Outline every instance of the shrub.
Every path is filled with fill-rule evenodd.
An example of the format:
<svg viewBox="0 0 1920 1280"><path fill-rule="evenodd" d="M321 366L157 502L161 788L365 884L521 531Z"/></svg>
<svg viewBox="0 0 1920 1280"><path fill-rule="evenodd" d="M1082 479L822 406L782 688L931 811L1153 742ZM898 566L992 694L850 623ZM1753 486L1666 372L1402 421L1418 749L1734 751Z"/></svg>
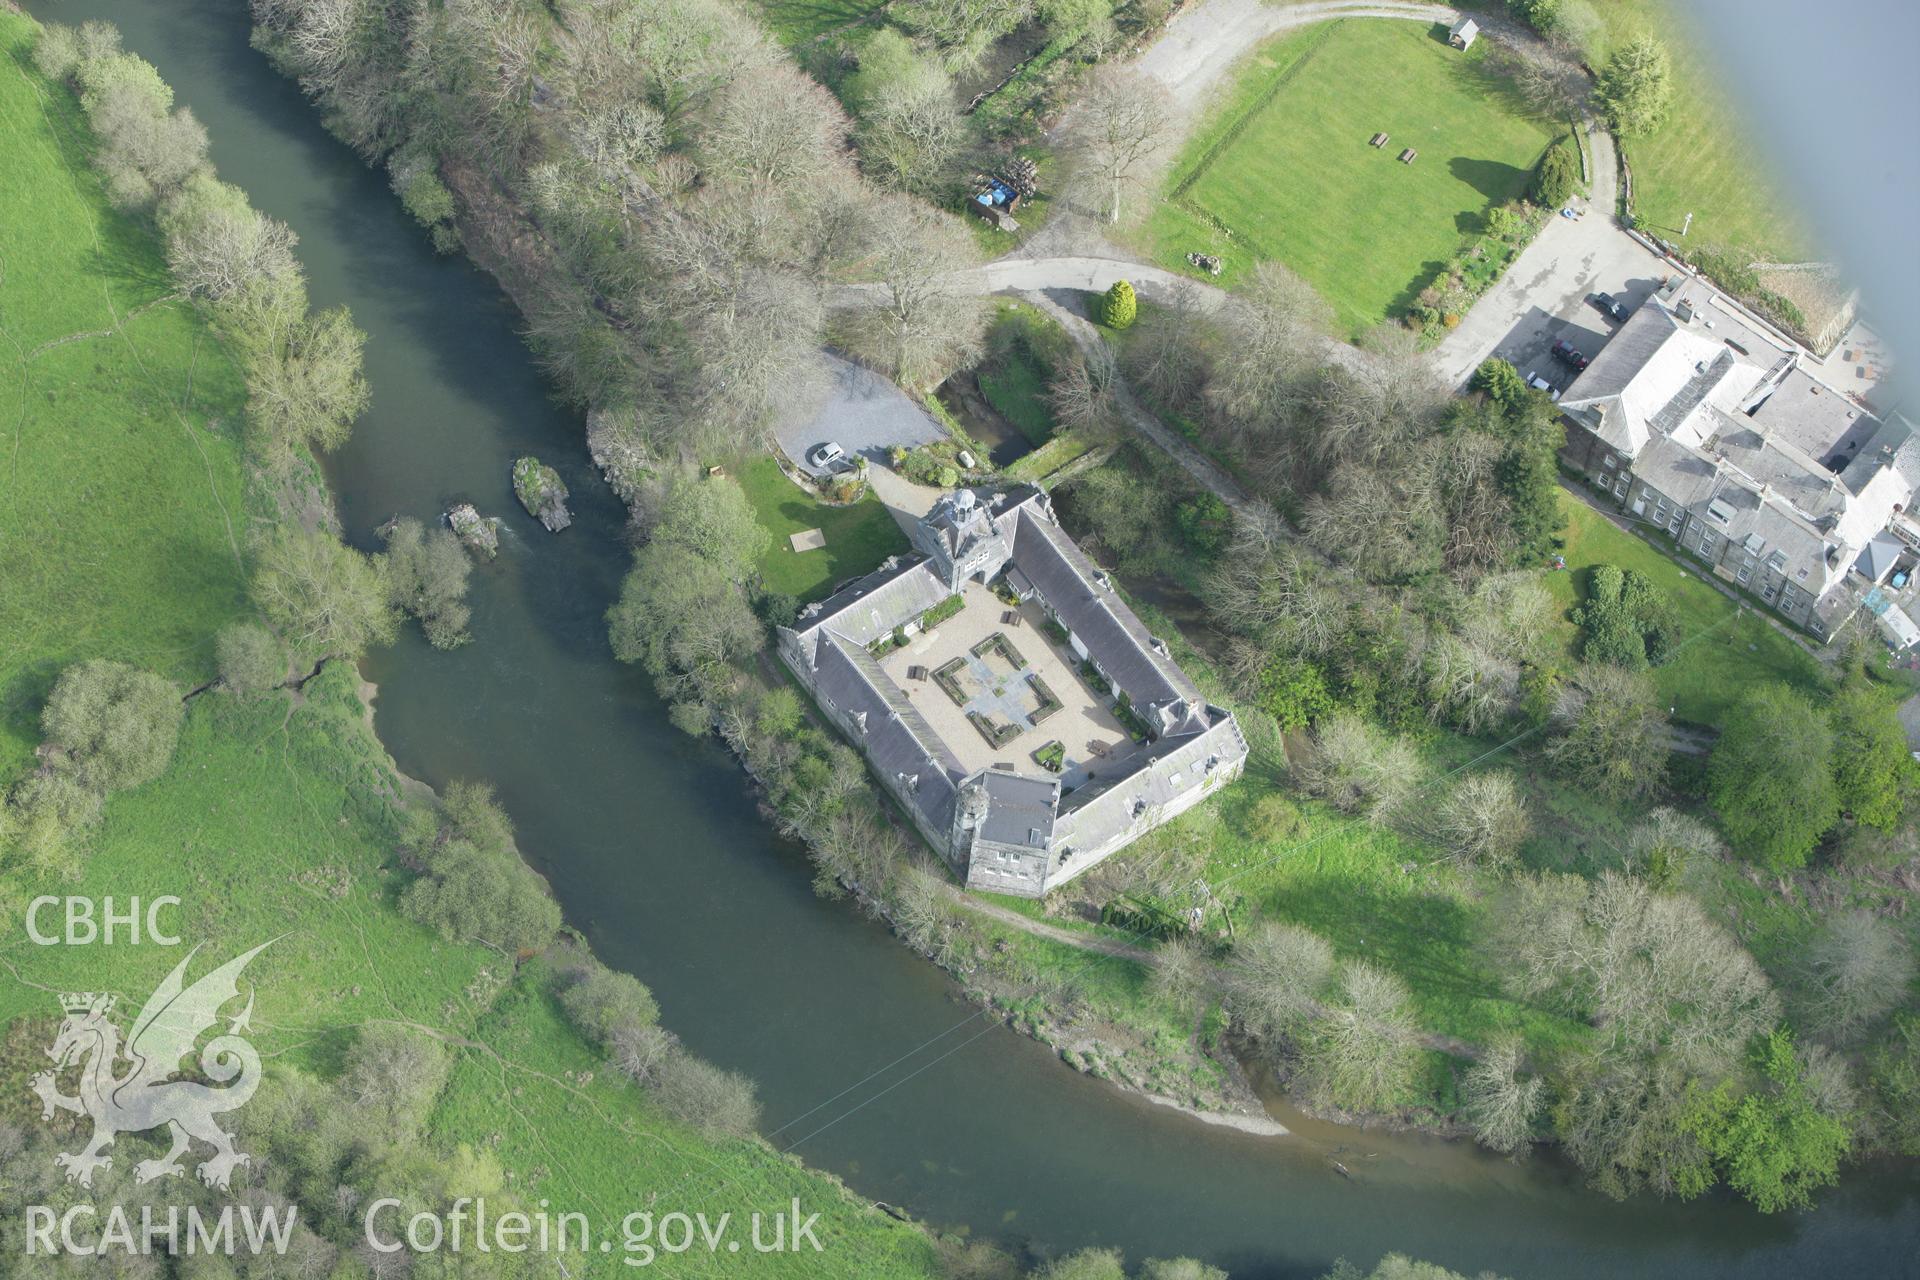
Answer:
<svg viewBox="0 0 1920 1280"><path fill-rule="evenodd" d="M752 1132L758 1123L760 1109L752 1080L679 1051L668 1055L655 1071L656 1093L661 1105L672 1115L710 1137L742 1137Z"/></svg>
<svg viewBox="0 0 1920 1280"><path fill-rule="evenodd" d="M363 1026L347 1056L341 1089L357 1104L381 1118L383 1130L418 1134L446 1081L452 1057L440 1042L410 1027L375 1023Z"/></svg>
<svg viewBox="0 0 1920 1280"><path fill-rule="evenodd" d="M594 963L576 972L572 982L561 990L558 1001L581 1032L603 1048L612 1051L621 1035L655 1024L658 1018L658 1006L650 990L635 977Z"/></svg>
<svg viewBox="0 0 1920 1280"><path fill-rule="evenodd" d="M1603 662L1637 671L1666 660L1677 641L1670 603L1664 592L1640 571L1603 563L1591 569L1586 600L1573 611L1572 620L1582 628L1582 657L1591 662Z"/></svg>
<svg viewBox="0 0 1920 1280"><path fill-rule="evenodd" d="M1485 394L1491 402L1510 412L1524 402L1527 390L1525 380L1512 363L1501 358L1489 358L1482 363L1473 375L1472 388Z"/></svg>
<svg viewBox="0 0 1920 1280"><path fill-rule="evenodd" d="M94 659L68 668L58 679L42 715L43 727L50 743L66 749L69 765L85 785L102 793L140 785L158 777L167 768L185 711L177 688L159 677L120 663Z"/></svg>
<svg viewBox="0 0 1920 1280"><path fill-rule="evenodd" d="M1295 837L1304 828L1304 821L1298 806L1286 796L1276 792L1270 792L1262 796L1247 809L1243 822L1244 832L1251 839L1265 843L1277 843Z"/></svg>
<svg viewBox="0 0 1920 1280"><path fill-rule="evenodd" d="M275 636L263 626L252 622L233 622L222 628L216 638L216 660L221 682L229 691L242 696L256 695L276 687L286 679L288 663L286 653Z"/></svg>
<svg viewBox="0 0 1920 1280"><path fill-rule="evenodd" d="M1133 286L1126 279L1115 282L1104 294L1099 309L1099 319L1106 327L1116 330L1128 329L1137 319L1137 299Z"/></svg>
<svg viewBox="0 0 1920 1280"><path fill-rule="evenodd" d="M1532 180L1531 192L1536 203L1548 209L1560 208L1573 194L1578 182L1578 166L1570 148L1557 143L1547 149L1539 162Z"/></svg>

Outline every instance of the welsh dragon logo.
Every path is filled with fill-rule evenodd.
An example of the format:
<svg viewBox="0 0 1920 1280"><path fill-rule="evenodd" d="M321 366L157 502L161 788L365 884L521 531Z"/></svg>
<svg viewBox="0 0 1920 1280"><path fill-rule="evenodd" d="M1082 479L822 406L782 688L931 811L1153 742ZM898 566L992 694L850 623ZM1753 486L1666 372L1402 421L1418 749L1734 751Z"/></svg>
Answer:
<svg viewBox="0 0 1920 1280"><path fill-rule="evenodd" d="M238 997L238 976L267 943L248 951L183 989L183 976L199 947L195 947L158 986L140 1011L123 1046L119 1028L109 1019L117 998L96 992L61 996L66 1016L49 1054L56 1070L36 1073L30 1085L43 1102L43 1120L52 1118L56 1108L92 1118L92 1138L80 1152L55 1156L68 1180L89 1188L96 1170L112 1167L112 1157L105 1153L117 1134L169 1128L172 1147L163 1157L135 1164L137 1183L184 1173L180 1160L196 1139L214 1148L214 1154L198 1165L197 1174L208 1185L227 1190L233 1169L251 1162L215 1120L217 1114L244 1106L253 1096L262 1073L258 1054L241 1033L250 1030L253 997L199 1053L199 1071L216 1084L174 1079L202 1033L215 1025L223 1005ZM77 1095L60 1094L55 1076L77 1062L81 1063Z"/></svg>

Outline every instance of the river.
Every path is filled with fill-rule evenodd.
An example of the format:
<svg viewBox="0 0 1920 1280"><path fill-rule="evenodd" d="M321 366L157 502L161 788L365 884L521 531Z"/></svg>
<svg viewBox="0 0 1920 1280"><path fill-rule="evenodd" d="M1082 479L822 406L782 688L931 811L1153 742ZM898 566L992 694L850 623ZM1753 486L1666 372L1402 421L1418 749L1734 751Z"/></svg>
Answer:
<svg viewBox="0 0 1920 1280"><path fill-rule="evenodd" d="M1040 1045L969 1017L950 983L846 904L816 899L804 857L760 822L748 783L724 751L668 728L645 677L610 660L601 619L626 564L620 507L589 467L580 417L555 406L518 336L516 315L491 280L458 258L437 257L377 174L324 132L313 109L249 47L242 0L72 0L31 6L46 20L111 19L208 127L219 172L296 230L316 305L347 304L365 331L374 405L328 468L350 538L370 547L373 527L396 512L431 519L457 498L509 519L501 558L474 575L472 646L438 654L413 634L366 664L380 688L377 728L403 770L437 785L459 778L492 779L518 824L522 845L601 956L653 986L668 1024L699 1054L757 1079L775 1140L871 1197L903 1205L925 1220L1055 1252L1098 1242L1141 1256L1201 1255L1243 1279L1316 1276L1340 1255L1368 1266L1387 1250L1526 1280L1584 1277L1885 1277L1920 1274L1920 1177L1910 1168L1850 1171L1813 1213L1765 1217L1720 1196L1691 1204L1606 1202L1551 1158L1512 1165L1459 1144L1308 1126L1295 1138L1259 1139L1203 1125L1072 1073ZM507 482L510 459L531 451L557 468L573 490L576 525L549 536L515 508ZM1333 1147L1354 1178L1330 1169Z"/></svg>

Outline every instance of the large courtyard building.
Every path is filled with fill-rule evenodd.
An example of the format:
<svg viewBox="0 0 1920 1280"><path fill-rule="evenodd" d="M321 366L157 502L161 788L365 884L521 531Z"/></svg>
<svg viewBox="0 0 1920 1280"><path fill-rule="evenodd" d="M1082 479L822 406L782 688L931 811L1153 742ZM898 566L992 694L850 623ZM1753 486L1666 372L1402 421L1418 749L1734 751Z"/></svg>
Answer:
<svg viewBox="0 0 1920 1280"><path fill-rule="evenodd" d="M1689 280L1655 295L1628 320L1559 401L1569 427L1564 457L1629 514L1663 531L1720 577L1821 639L1828 639L1863 604L1877 615L1890 636L1911 634L1911 625L1883 588L1920 545L1920 528L1909 515L1920 472L1920 441L1904 416L1878 417L1811 374L1799 349L1782 344L1718 306L1704 282Z"/></svg>
<svg viewBox="0 0 1920 1280"><path fill-rule="evenodd" d="M964 489L944 497L912 534L918 555L894 560L807 610L778 636L782 658L960 878L971 888L1035 897L1079 874L1239 776L1248 747L1232 713L1209 703L1100 572L1058 526L1044 492L1022 488L983 496Z"/></svg>

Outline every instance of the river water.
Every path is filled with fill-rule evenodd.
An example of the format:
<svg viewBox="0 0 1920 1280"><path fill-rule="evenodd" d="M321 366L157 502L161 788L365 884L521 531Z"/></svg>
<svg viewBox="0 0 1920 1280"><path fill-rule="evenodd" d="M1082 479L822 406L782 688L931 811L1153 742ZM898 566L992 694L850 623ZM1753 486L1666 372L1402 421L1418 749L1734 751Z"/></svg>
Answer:
<svg viewBox="0 0 1920 1280"><path fill-rule="evenodd" d="M519 339L515 312L490 280L459 259L438 258L379 177L324 132L308 103L249 48L242 0L71 0L32 6L47 20L111 19L208 127L219 172L297 230L316 305L347 304L365 331L374 406L328 469L350 537L370 547L373 527L396 512L431 519L458 498L509 518L500 560L475 572L472 646L437 654L413 636L366 663L381 688L377 727L402 769L435 785L463 777L492 779L519 826L521 843L602 957L653 986L668 1024L698 1053L757 1079L774 1139L873 1198L903 1205L926 1220L1053 1252L1099 1242L1140 1257L1195 1254L1230 1269L1236 1278L1315 1276L1340 1255L1368 1265L1387 1250L1526 1280L1572 1277L1920 1276L1920 1179L1911 1168L1856 1170L1811 1213L1765 1217L1722 1197L1686 1205L1604 1201L1554 1159L1512 1165L1459 1144L1307 1126L1295 1137L1263 1140L1200 1124L1072 1073L1040 1045L974 1019L947 980L845 904L817 900L804 857L760 822L748 783L721 749L667 728L645 677L610 660L601 620L626 564L620 507L589 468L580 418L555 406ZM517 511L507 483L510 459L530 451L556 467L573 490L577 524L550 536Z"/></svg>

